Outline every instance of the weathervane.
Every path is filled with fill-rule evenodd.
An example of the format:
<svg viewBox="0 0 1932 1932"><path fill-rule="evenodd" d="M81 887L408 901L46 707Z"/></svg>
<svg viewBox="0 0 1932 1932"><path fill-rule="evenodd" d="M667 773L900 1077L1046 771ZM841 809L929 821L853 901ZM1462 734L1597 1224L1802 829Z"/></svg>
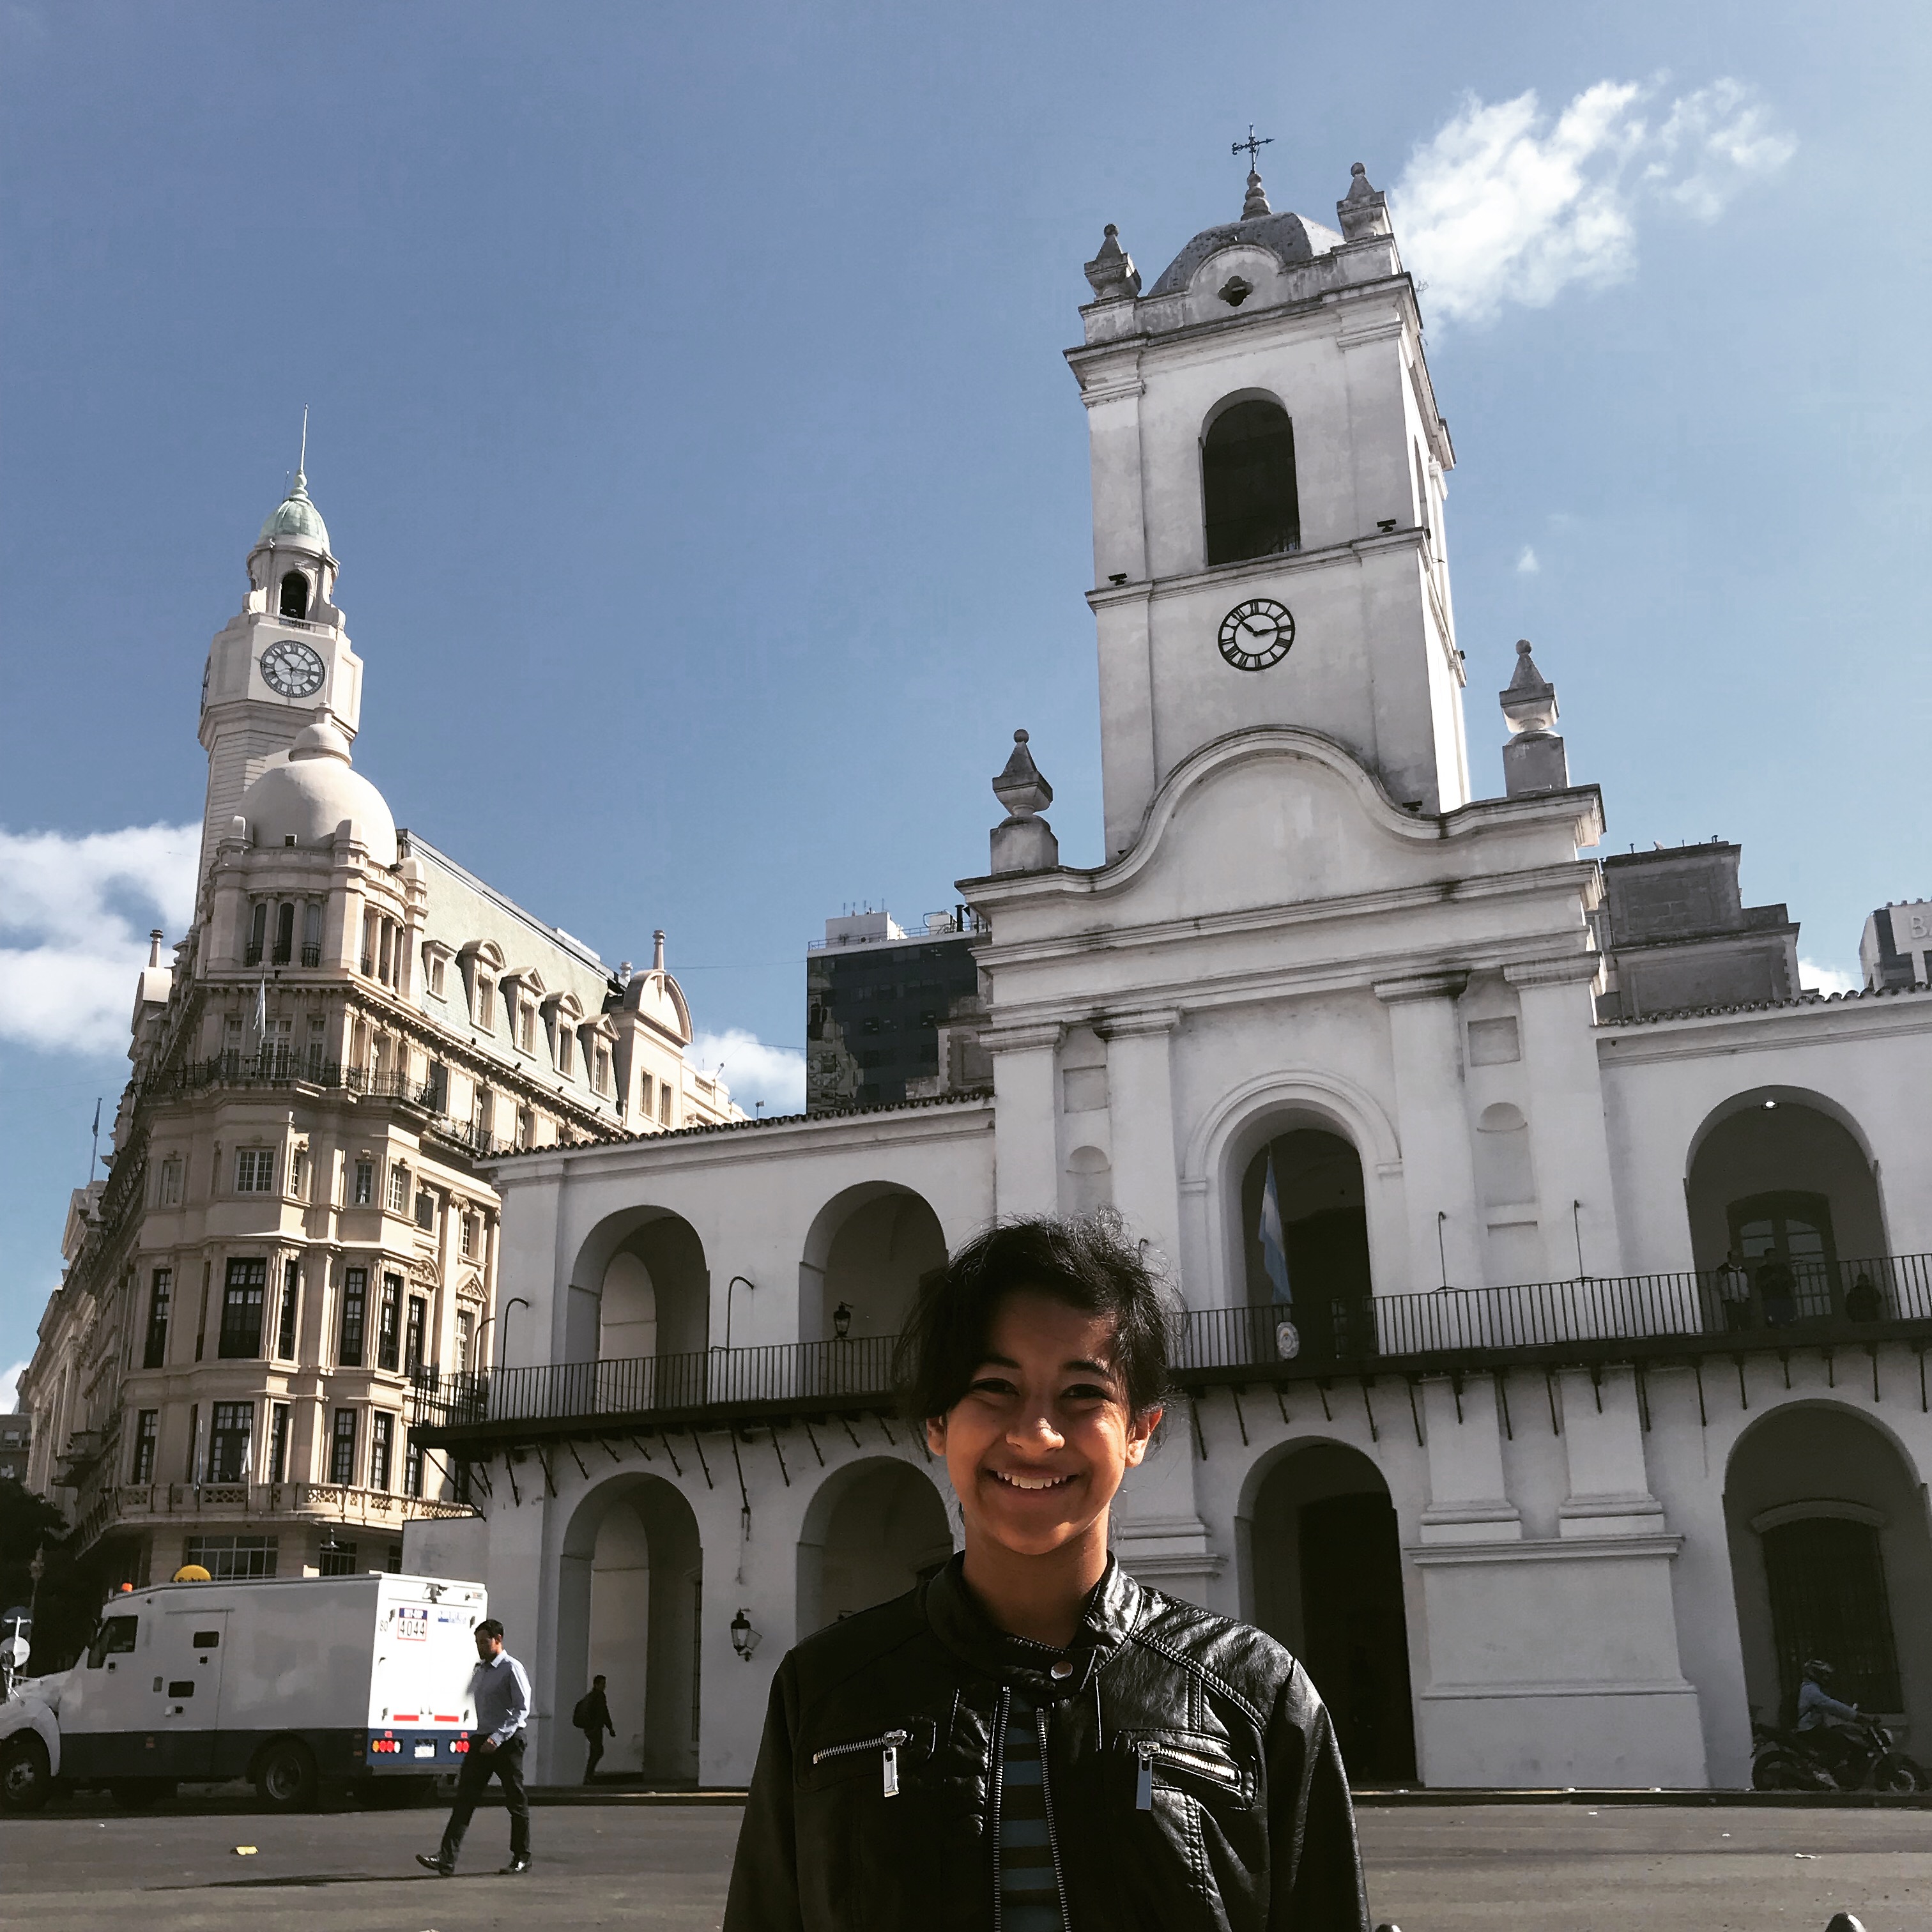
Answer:
<svg viewBox="0 0 1932 1932"><path fill-rule="evenodd" d="M1250 122L1248 138L1244 141L1238 141L1232 144L1231 152L1234 154L1239 154L1245 152L1250 156L1250 172L1258 171L1258 151L1261 146L1273 144L1274 137L1258 137L1256 135L1254 124Z"/></svg>

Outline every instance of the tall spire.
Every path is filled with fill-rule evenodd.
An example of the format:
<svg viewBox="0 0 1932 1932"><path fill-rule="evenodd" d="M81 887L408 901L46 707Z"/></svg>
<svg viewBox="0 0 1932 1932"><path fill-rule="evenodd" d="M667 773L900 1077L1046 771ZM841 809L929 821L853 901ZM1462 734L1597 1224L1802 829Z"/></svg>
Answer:
<svg viewBox="0 0 1932 1932"><path fill-rule="evenodd" d="M291 492L305 491L305 470L306 441L308 416L308 406L304 404L303 410L300 450L294 490Z"/></svg>

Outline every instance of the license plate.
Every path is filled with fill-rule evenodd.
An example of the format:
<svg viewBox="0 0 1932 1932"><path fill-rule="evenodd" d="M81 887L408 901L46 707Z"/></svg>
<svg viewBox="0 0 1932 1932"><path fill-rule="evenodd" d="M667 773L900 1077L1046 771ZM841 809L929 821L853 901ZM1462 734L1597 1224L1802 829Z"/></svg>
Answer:
<svg viewBox="0 0 1932 1932"><path fill-rule="evenodd" d="M436 1755L436 1744L433 1742L418 1742L413 1746L412 1755L416 1759L433 1759Z"/></svg>

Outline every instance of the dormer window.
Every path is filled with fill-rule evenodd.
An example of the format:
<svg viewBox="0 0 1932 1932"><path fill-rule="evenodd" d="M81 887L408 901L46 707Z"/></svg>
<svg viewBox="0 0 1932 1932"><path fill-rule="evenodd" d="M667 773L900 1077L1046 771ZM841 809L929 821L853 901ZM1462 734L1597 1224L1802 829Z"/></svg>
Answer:
<svg viewBox="0 0 1932 1932"><path fill-rule="evenodd" d="M568 1024L559 1024L556 1034L557 1070L566 1078L572 1077L573 1072L573 1035Z"/></svg>
<svg viewBox="0 0 1932 1932"><path fill-rule="evenodd" d="M478 1028L486 1030L494 1030L494 982L490 980L479 977L476 983L475 1023Z"/></svg>
<svg viewBox="0 0 1932 1932"><path fill-rule="evenodd" d="M279 614L284 618L301 621L308 619L310 601L310 584L305 574L298 570L290 570L281 578L279 590Z"/></svg>

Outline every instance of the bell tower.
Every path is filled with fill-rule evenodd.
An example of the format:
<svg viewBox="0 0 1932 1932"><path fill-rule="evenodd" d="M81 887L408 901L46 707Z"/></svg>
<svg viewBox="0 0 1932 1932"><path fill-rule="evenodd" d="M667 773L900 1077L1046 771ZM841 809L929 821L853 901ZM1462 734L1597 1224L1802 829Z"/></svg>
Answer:
<svg viewBox="0 0 1932 1932"><path fill-rule="evenodd" d="M1396 805L1426 814L1456 808L1470 796L1460 700L1465 674L1456 643L1443 526L1444 482L1454 455L1430 382L1413 283L1402 267L1382 196L1358 163L1335 229L1271 208L1258 172L1250 171L1240 218L1197 234L1147 290L1112 226L1086 272L1095 299L1082 309L1085 341L1067 353L1088 413L1105 792L1107 860L1132 848L1152 797L1176 766L1209 742L1258 725L1303 727L1334 740L1377 776Z"/></svg>
<svg viewBox="0 0 1932 1932"><path fill-rule="evenodd" d="M287 495L268 518L248 558L249 587L242 610L212 640L204 674L199 735L210 761L199 876L204 878L215 845L226 832L244 788L266 766L285 758L297 734L312 722L319 707L328 709L344 734L352 740L358 724L362 664L350 644L343 614L332 602L338 569L323 519L308 496L302 463Z"/></svg>

